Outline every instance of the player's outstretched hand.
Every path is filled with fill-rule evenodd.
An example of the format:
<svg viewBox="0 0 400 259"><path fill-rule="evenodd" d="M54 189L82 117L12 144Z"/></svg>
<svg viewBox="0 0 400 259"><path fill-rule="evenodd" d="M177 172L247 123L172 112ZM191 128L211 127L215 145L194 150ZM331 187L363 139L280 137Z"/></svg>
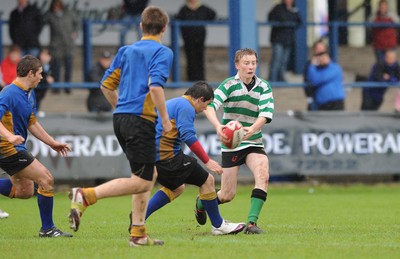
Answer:
<svg viewBox="0 0 400 259"><path fill-rule="evenodd" d="M209 161L205 164L208 169L214 173L221 175L223 171L221 166L215 161L211 159L209 159Z"/></svg>
<svg viewBox="0 0 400 259"><path fill-rule="evenodd" d="M7 138L8 142L9 142L14 145L18 145L23 143L25 140L22 136L18 135L12 135Z"/></svg>
<svg viewBox="0 0 400 259"><path fill-rule="evenodd" d="M227 126L224 125L220 125L216 128L217 134L219 137L221 142L223 143L227 143L229 140L229 138L223 133L223 129Z"/></svg>
<svg viewBox="0 0 400 259"><path fill-rule="evenodd" d="M69 154L67 153L72 151L71 147L68 144L64 143L56 142L50 147L54 150L57 151L60 156L65 157L68 155Z"/></svg>

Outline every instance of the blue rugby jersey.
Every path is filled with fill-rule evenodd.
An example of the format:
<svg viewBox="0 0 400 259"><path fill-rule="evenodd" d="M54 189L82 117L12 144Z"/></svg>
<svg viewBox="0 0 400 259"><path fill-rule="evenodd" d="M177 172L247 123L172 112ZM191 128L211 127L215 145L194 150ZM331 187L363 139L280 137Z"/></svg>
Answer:
<svg viewBox="0 0 400 259"><path fill-rule="evenodd" d="M190 97L188 96L182 96L167 101L166 104L169 116L172 126L172 130L169 132L163 135L162 130L163 130L161 120L158 120L156 127L156 161L169 159L178 154L181 149L181 145L183 141L188 146L190 146L197 141L196 132L194 126L194 122L197 115Z"/></svg>
<svg viewBox="0 0 400 259"><path fill-rule="evenodd" d="M36 122L35 111L36 113L36 102L34 90L24 90L15 80L13 83L5 87L0 93L0 116L2 124L11 132L16 135L20 135L25 139L24 143L15 146L9 142L4 138L0 137L0 158L8 157L23 150L27 150L25 144L28 132L28 127Z"/></svg>
<svg viewBox="0 0 400 259"><path fill-rule="evenodd" d="M114 114L128 113L143 117L145 119L155 122L157 115L154 104L149 92L149 86L156 86L163 87L167 81L173 58L173 54L172 50L162 44L153 37L147 36L131 45L121 47L115 57L110 67L106 72L101 82L104 87L111 90L116 90L119 86L119 93L117 105Z"/></svg>

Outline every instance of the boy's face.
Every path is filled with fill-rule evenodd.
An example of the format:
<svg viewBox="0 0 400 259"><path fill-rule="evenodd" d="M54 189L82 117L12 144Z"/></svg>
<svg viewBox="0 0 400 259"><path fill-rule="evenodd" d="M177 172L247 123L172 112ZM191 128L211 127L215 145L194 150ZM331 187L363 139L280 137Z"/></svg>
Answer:
<svg viewBox="0 0 400 259"><path fill-rule="evenodd" d="M255 55L244 55L235 65L235 66L238 71L240 78L252 78L255 74L257 66L257 59Z"/></svg>
<svg viewBox="0 0 400 259"><path fill-rule="evenodd" d="M43 69L41 66L36 73L32 73L32 71L30 71L28 75L31 83L31 88L36 88L39 83L43 77L42 76Z"/></svg>
<svg viewBox="0 0 400 259"><path fill-rule="evenodd" d="M329 54L325 44L319 43L314 48L313 52L313 57L318 65L323 66L325 66L329 64L330 60Z"/></svg>
<svg viewBox="0 0 400 259"><path fill-rule="evenodd" d="M204 101L206 102L202 101L205 99L203 97L196 99L194 102L194 106L196 113L200 113L203 112L212 101L213 100Z"/></svg>

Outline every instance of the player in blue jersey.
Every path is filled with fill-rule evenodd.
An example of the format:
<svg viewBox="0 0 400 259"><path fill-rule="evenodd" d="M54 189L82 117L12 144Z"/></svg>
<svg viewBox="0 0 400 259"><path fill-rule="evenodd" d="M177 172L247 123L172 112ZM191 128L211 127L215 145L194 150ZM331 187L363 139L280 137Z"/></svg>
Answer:
<svg viewBox="0 0 400 259"><path fill-rule="evenodd" d="M80 223L82 214L89 205L93 205L100 199L117 196L132 194L132 208L129 246L162 245L163 241L149 238L147 234L144 220L148 202L156 176L155 162L156 158L155 135L155 122L157 118L157 108L164 132L169 132L172 128L165 105L165 98L163 88L168 78L173 58L172 50L161 44L161 39L167 28L169 19L166 11L154 6L149 6L142 13L140 26L143 33L141 40L131 45L121 47L115 57L110 67L106 72L101 82L101 88L107 99L115 109L113 114L114 132L130 164L132 174L130 178L123 178L115 179L93 188L73 188L71 192L71 203L70 218L71 228L77 231ZM143 192L145 195L135 195Z"/></svg>
<svg viewBox="0 0 400 259"><path fill-rule="evenodd" d="M167 133L163 133L161 123L158 123L156 129L157 132L156 137L157 159L156 165L158 174L157 180L163 187L153 195L149 202L146 219L155 211L159 209L179 196L184 190L186 184L191 184L200 187L200 198L211 221L212 225L212 235L235 234L241 232L244 228L246 224L226 222L221 216L219 212L214 182L214 177L206 171L198 164L196 159L183 153L180 147L183 141L191 150L205 165L211 171L218 174L222 174L222 167L215 161L209 158L196 136L196 131L194 127L194 122L197 114L204 111L213 98L213 90L205 81L199 81L186 91L184 95L167 101L167 109L172 126L172 130Z"/></svg>
<svg viewBox="0 0 400 259"><path fill-rule="evenodd" d="M0 168L4 170L10 177L7 179L0 179L0 193L5 196L12 198L28 199L34 195L34 183L38 183L37 197L42 226L39 232L39 237L71 237L73 236L60 230L54 225L52 216L53 210L54 180L50 171L27 151L26 142L28 131L38 139L48 145L62 156L66 156L71 150L68 144L58 142L47 133L36 119L35 115L36 111L36 102L35 95L33 90L38 84L42 78L42 65L38 59L29 54L21 59L17 66L17 78L9 85L4 88L0 94Z"/></svg>

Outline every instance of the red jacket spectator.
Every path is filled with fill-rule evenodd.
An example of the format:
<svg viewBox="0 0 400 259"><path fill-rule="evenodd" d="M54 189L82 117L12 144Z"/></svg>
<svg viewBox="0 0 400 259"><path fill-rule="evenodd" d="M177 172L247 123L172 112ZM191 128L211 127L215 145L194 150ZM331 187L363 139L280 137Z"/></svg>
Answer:
<svg viewBox="0 0 400 259"><path fill-rule="evenodd" d="M373 43L373 47L377 49L383 50L392 49L396 47L397 45L397 31L395 27L374 27L372 30ZM385 15L377 15L374 20L374 22L379 23L393 23L395 22L393 18L389 16Z"/></svg>
<svg viewBox="0 0 400 259"><path fill-rule="evenodd" d="M396 48L397 44L397 31L395 27L372 27L372 43L376 57L378 62L383 61L384 53L388 50ZM371 20L375 23L394 23L398 22L398 18L395 14L389 13L389 8L387 0L381 0L379 3L378 10L375 15Z"/></svg>
<svg viewBox="0 0 400 259"><path fill-rule="evenodd" d="M9 51L8 55L5 58L1 63L0 68L1 66L2 81L1 83L2 87L12 83L17 76L17 65L21 57L21 49L17 46L12 46Z"/></svg>

